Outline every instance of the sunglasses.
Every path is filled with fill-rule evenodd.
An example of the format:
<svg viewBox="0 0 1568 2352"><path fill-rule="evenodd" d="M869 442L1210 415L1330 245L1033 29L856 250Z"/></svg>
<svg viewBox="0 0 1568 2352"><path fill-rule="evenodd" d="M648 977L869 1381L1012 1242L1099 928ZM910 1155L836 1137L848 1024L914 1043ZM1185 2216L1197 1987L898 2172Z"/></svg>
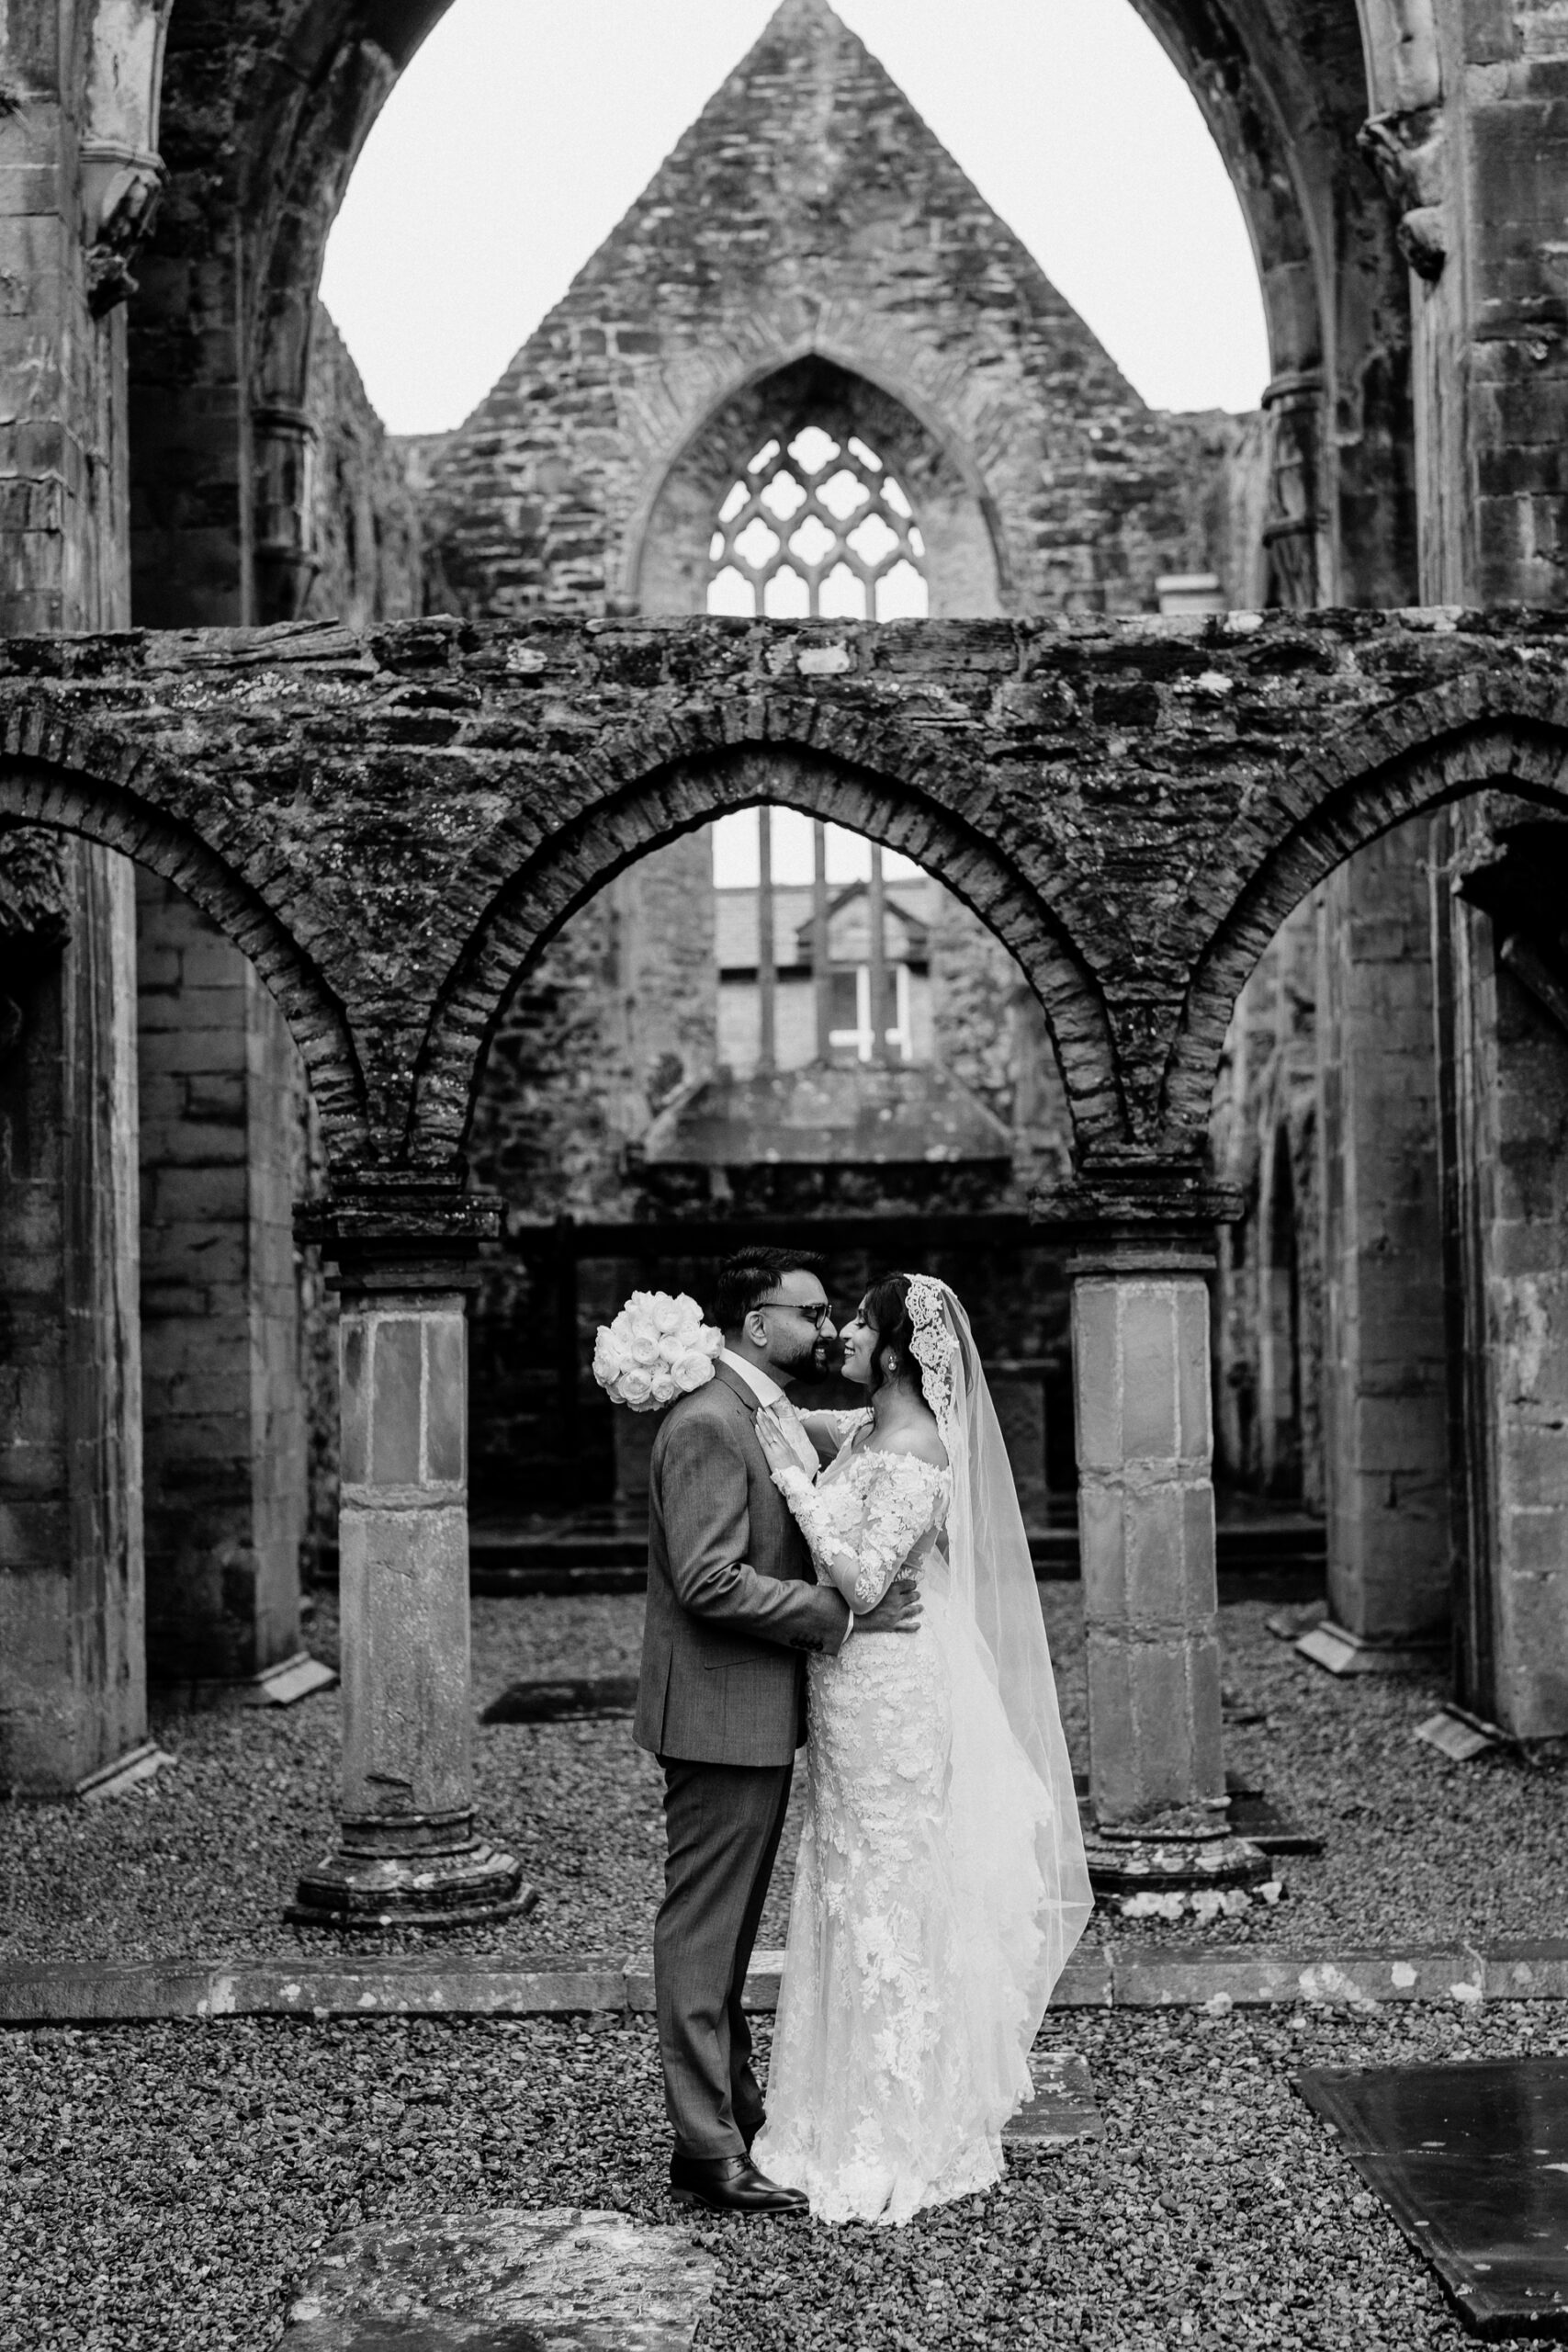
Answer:
<svg viewBox="0 0 1568 2352"><path fill-rule="evenodd" d="M815 1328L820 1332L825 1322L831 1318L833 1310L831 1301L803 1303L781 1301L761 1301L753 1311L783 1310L800 1313L811 1320Z"/></svg>

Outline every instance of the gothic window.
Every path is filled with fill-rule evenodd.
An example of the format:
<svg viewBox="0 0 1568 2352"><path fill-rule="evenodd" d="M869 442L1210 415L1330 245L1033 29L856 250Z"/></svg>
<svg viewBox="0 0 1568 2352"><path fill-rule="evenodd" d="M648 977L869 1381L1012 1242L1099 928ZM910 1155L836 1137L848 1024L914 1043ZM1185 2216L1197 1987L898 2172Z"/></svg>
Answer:
<svg viewBox="0 0 1568 2352"><path fill-rule="evenodd" d="M710 546L706 610L712 614L777 618L876 619L924 618L929 610L924 544L908 500L880 458L856 435L839 442L818 425L808 424L785 443L777 435L768 438L733 485L719 510Z"/></svg>

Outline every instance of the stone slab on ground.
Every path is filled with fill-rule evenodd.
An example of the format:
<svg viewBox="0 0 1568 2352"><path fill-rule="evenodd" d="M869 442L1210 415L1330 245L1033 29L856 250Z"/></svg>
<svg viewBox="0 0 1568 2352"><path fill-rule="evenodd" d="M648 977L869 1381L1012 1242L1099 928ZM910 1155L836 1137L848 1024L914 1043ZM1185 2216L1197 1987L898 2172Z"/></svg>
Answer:
<svg viewBox="0 0 1568 2352"><path fill-rule="evenodd" d="M1383 2201L1412 2245L1431 2263L1465 2323L1488 2337L1525 2335L1568 2340L1568 2059L1532 2057L1463 2063L1307 2071L1296 2086L1356 2169Z"/></svg>
<svg viewBox="0 0 1568 2352"><path fill-rule="evenodd" d="M652 1962L587 1965L570 1956L542 1955L529 1967L511 1966L486 1957L434 1953L368 1958L190 1960L125 1964L24 1962L0 1966L0 2026L102 2024L165 2018L409 2017L509 2018L653 2012ZM1218 2017L1234 2008L1296 2007L1371 2011L1385 2006L1437 2005L1462 2011L1484 2004L1568 1999L1568 1939L1516 1939L1483 1948L1394 1946L1380 1951L1286 1951L1252 1944L1231 1947L1132 1942L1079 1947L1053 1993L1051 2014L1092 2010L1200 2009ZM747 2008L764 2015L776 2008L784 1954L756 1952L744 1993Z"/></svg>
<svg viewBox="0 0 1568 2352"><path fill-rule="evenodd" d="M717 2267L682 2228L649 2228L614 2211L507 2209L361 2228L330 2243L290 2308L286 2337L290 2352L687 2352L712 2295Z"/></svg>
<svg viewBox="0 0 1568 2352"><path fill-rule="evenodd" d="M1064 2146L1078 2140L1103 2137L1103 2124L1095 2100L1091 2075L1086 2060L1077 2052L1035 2050L1030 2063L1034 2087L1033 2098L1017 2111L1001 2134L1005 2149L1043 2150Z"/></svg>

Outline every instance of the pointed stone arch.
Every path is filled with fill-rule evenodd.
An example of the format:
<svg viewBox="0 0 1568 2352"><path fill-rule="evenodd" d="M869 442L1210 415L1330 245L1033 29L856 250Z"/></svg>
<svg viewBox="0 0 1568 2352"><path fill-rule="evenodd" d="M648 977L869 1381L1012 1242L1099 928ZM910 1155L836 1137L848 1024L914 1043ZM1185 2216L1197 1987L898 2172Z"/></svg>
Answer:
<svg viewBox="0 0 1568 2352"><path fill-rule="evenodd" d="M346 1011L319 967L267 899L263 876L264 857L255 843L237 864L231 864L197 828L138 793L134 780L141 756L97 730L37 712L9 714L0 752L0 821L58 830L118 852L166 879L189 897L249 959L280 1007L308 1070L329 1153L344 1165L367 1157L371 1137L367 1087Z"/></svg>
<svg viewBox="0 0 1568 2352"><path fill-rule="evenodd" d="M1198 1132L1205 1121L1230 1014L1243 985L1284 920L1340 863L1405 820L1479 791L1495 787L1568 813L1568 693L1553 681L1470 673L1435 691L1408 697L1348 732L1331 750L1292 769L1253 822L1211 896L1219 919L1196 961L1167 1068L1162 1096L1164 1122L1174 1130Z"/></svg>
<svg viewBox="0 0 1568 2352"><path fill-rule="evenodd" d="M476 922L441 991L415 1068L407 1153L412 1160L447 1159L461 1148L490 1036L512 990L560 928L606 881L660 842L733 809L769 800L846 825L925 865L982 920L1018 962L1046 1016L1080 1145L1117 1139L1127 1131L1111 1035L1101 993L1053 903L1055 877L1043 870L1039 845L994 822L994 796L982 778L938 778L930 752L882 739L873 749L854 728L836 743L820 710L780 700L737 728L721 714L712 729L685 728L679 744L657 738L621 752L613 773L582 793L580 807L547 836L512 827L487 845L483 873L466 876L462 894L475 909Z"/></svg>

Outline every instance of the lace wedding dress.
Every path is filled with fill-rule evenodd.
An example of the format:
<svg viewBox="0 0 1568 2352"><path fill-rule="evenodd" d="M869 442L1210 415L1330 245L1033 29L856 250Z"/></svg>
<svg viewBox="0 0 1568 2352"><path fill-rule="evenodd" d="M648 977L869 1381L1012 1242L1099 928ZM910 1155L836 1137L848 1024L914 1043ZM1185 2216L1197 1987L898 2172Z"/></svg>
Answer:
<svg viewBox="0 0 1568 2352"><path fill-rule="evenodd" d="M1006 1635L996 1613L994 1562L975 1577L974 1541L998 1515L976 1482L977 1450L959 1422L969 1403L949 1394L939 1415L951 1468L870 1446L870 1414L850 1416L838 1455L814 1484L800 1468L774 1473L818 1564L859 1611L874 1607L902 1566L918 1577L924 1609L915 1634L852 1636L837 1657L809 1657L807 1794L758 2163L770 2177L807 2191L820 2219L905 2222L919 2210L988 2187L1002 2174L1001 2128L1032 2089L1027 2059L1049 1992L1089 1912L1087 1874L1032 1572L1004 1454L1001 1464L1021 1555L1040 1655L1030 1665L1023 1739L1009 1718L1019 1699L991 1645L1005 1638L1025 1653L1032 1642L1027 1616ZM951 1341L963 1313L944 1286L932 1283ZM971 1400L991 1411L970 1345Z"/></svg>

